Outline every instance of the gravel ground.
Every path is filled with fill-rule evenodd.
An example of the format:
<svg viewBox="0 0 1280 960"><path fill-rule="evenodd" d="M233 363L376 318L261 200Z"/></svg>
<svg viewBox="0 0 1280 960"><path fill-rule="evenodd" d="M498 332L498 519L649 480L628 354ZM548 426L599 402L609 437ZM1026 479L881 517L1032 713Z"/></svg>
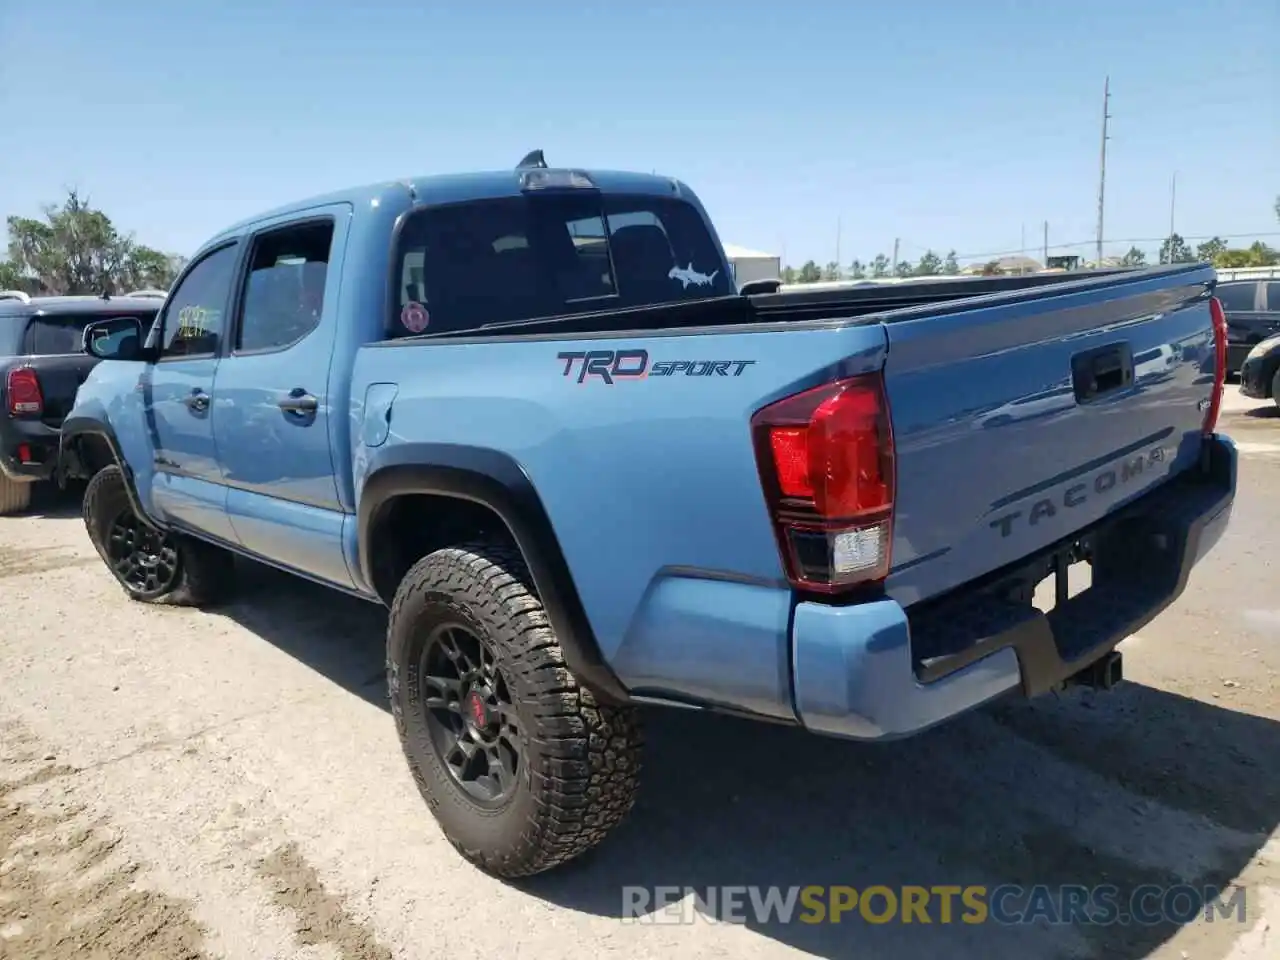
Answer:
<svg viewBox="0 0 1280 960"><path fill-rule="evenodd" d="M381 960L387 958L730 957L1054 958L1065 957L1261 960L1280 956L1280 610L1275 592L1280 525L1280 416L1234 398L1224 424L1246 451L1233 527L1176 606L1125 645L1128 683L1110 694L1079 693L988 710L894 747L864 747L722 718L663 712L650 714L645 788L632 819L599 852L567 870L519 884L498 883L463 863L437 831L406 771L383 699L380 610L250 565L242 600L219 613L149 608L127 602L88 545L73 504L53 504L0 526L0 958ZM1243 883L1249 919L1140 927L710 923L641 926L621 923L622 886L1035 883L1179 883Z"/></svg>

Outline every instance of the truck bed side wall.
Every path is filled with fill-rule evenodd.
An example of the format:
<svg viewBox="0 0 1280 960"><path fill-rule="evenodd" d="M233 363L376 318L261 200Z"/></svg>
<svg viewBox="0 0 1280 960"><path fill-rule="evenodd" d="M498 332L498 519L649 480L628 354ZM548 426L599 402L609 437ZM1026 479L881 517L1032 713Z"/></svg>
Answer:
<svg viewBox="0 0 1280 960"><path fill-rule="evenodd" d="M352 439L358 491L397 445L455 444L499 451L515 459L531 482L548 514L602 654L632 691L683 675L690 697L709 693L699 685L740 668L746 697L787 702L786 635L790 604L752 450L748 418L763 404L833 377L880 369L884 360L884 329L876 324L832 330L593 339L574 341L542 339L462 344L410 341L363 348L356 359L353 395L359 401L371 384L397 384L386 445L366 448L357 432ZM647 353L645 377L583 377L581 356L595 351L622 354L619 370L635 369L640 350ZM685 607L681 585L694 579L725 595L715 605L734 614L714 618Z"/></svg>

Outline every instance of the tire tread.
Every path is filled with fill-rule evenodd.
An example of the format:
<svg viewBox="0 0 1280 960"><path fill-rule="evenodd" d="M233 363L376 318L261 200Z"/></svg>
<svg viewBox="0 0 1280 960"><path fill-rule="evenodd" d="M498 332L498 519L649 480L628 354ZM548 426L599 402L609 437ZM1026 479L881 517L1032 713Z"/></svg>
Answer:
<svg viewBox="0 0 1280 960"><path fill-rule="evenodd" d="M564 864L598 845L631 811L639 788L643 737L635 707L603 705L569 671L544 609L534 593L524 559L514 545L484 541L439 550L418 561L405 576L392 603L391 624L408 615L430 595L454 597L478 613L484 626L498 634L496 646L508 654L501 666L516 682L534 725L530 733L540 747L541 762L535 771L524 759L535 809L509 849L483 849L465 844L453 831L415 757L399 699L395 658L388 655L388 680L397 731L419 789L434 811L448 839L465 858L495 875L511 878L537 874Z"/></svg>

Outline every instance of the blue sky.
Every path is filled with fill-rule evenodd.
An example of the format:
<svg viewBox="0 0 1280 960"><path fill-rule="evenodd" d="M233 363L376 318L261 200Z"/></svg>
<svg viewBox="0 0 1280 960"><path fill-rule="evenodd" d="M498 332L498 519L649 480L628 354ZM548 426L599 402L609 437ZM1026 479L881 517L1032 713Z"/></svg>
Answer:
<svg viewBox="0 0 1280 960"><path fill-rule="evenodd" d="M889 253L899 236L902 258L917 259L926 247L981 255L1040 246L1046 219L1051 245L1094 238L1103 77L1110 73L1112 90L1106 217L1108 252L1123 252L1125 239L1160 237L1169 230L1170 178L1177 172L1176 228L1182 234L1280 234L1273 206L1280 189L1280 4L1273 0L1102 0L879 3L688 0L454 3L309 0L132 1L0 0L0 213L32 215L74 184L143 243L186 254L228 222L306 195L404 175L513 166L527 150L541 146L552 164L647 170L679 175L701 195L725 241L785 254L789 262L833 260L839 219L842 262Z"/></svg>

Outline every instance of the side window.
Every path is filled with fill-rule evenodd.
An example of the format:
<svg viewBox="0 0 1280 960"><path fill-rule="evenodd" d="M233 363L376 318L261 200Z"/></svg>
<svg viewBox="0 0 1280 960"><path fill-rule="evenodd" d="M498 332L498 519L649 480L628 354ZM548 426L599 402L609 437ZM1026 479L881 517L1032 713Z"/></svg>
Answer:
<svg viewBox="0 0 1280 960"><path fill-rule="evenodd" d="M161 358L203 356L214 354L225 332L226 307L236 263L238 247L233 244L214 251L194 266L172 293L166 306Z"/></svg>
<svg viewBox="0 0 1280 960"><path fill-rule="evenodd" d="M322 313L327 270L334 230L333 222L329 221L291 227L261 235L255 240L245 290L236 350L240 352L280 349L299 341L319 325Z"/></svg>
<svg viewBox="0 0 1280 960"><path fill-rule="evenodd" d="M1280 313L1280 282L1273 281L1266 284L1267 292L1267 311Z"/></svg>
<svg viewBox="0 0 1280 960"><path fill-rule="evenodd" d="M1219 285L1216 291L1216 295L1221 302L1225 311L1230 312L1246 312L1255 310L1255 299L1259 284L1255 281L1245 281L1243 282L1233 282Z"/></svg>

